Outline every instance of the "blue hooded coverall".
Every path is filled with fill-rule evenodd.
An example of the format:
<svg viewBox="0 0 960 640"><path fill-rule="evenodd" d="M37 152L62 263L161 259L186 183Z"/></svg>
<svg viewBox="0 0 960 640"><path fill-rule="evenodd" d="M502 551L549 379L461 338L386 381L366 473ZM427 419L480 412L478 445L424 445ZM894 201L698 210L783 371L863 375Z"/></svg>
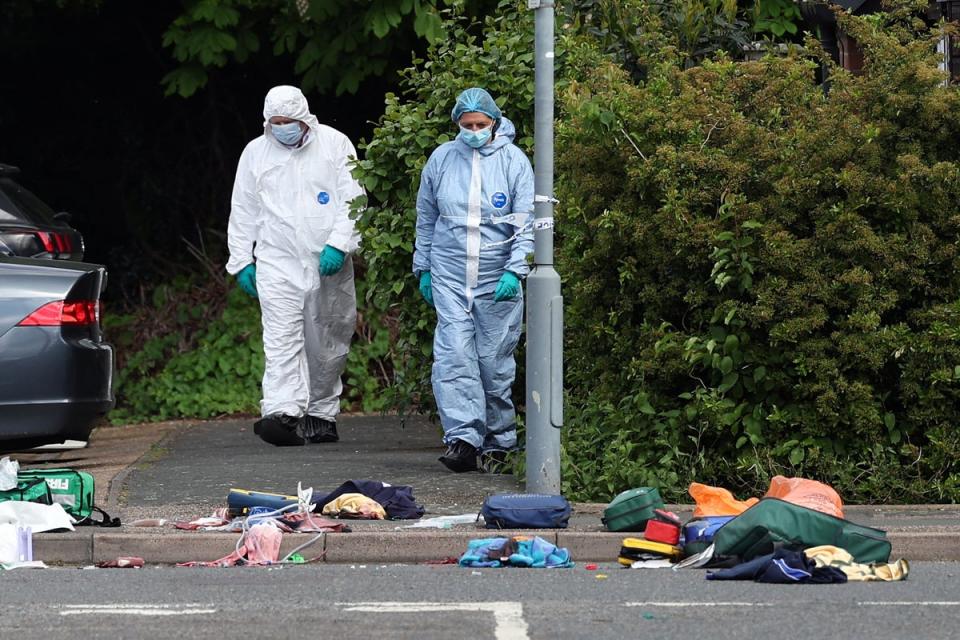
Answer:
<svg viewBox="0 0 960 640"><path fill-rule="evenodd" d="M482 451L515 449L517 443L515 414L510 392L516 369L514 351L520 337L523 314L523 292L513 299L494 302L494 292L503 273L508 270L522 279L530 272L525 257L533 251L534 180L531 164L523 151L513 144L516 129L510 121L503 117L492 141L475 150L458 138L436 148L423 169L417 201L417 226L413 270L418 279L424 270L432 273L433 300L438 315L434 338L432 380L446 445L461 439Z"/></svg>

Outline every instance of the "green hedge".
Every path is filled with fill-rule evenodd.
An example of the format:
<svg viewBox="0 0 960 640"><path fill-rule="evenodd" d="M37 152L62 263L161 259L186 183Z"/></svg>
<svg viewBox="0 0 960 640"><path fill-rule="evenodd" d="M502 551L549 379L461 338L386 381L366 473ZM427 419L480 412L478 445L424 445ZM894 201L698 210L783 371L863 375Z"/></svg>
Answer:
<svg viewBox="0 0 960 640"><path fill-rule="evenodd" d="M865 47L865 72L855 76L832 67L829 94L815 80L816 63L798 55L742 64L720 57L685 71L672 64L651 65L645 82L637 83L586 45L570 52L579 82L563 96L568 118L559 124L559 268L565 279L568 401L565 480L568 496L604 499L625 487L653 483L678 498L691 479L761 493L773 474L802 475L832 483L847 500L955 501L960 494L960 339L960 93L944 86L935 52L936 38L907 15L893 14L888 20L841 17L842 25Z"/></svg>

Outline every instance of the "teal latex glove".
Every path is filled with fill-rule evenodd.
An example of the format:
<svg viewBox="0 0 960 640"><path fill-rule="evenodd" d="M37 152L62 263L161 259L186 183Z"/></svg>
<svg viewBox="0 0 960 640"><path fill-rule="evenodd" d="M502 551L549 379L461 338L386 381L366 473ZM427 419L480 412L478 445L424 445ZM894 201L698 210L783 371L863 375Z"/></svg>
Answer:
<svg viewBox="0 0 960 640"><path fill-rule="evenodd" d="M432 308L434 305L432 287L432 277L430 271L423 271L420 277L419 289L423 297Z"/></svg>
<svg viewBox="0 0 960 640"><path fill-rule="evenodd" d="M322 276L327 276L334 275L342 269L345 259L345 253L329 245L326 244L320 255L319 264L319 271Z"/></svg>
<svg viewBox="0 0 960 640"><path fill-rule="evenodd" d="M501 277L496 288L494 295L494 301L503 301L515 298L520 293L520 281L518 277L511 272L507 271Z"/></svg>
<svg viewBox="0 0 960 640"><path fill-rule="evenodd" d="M249 264L236 274L236 277L238 284L242 290L254 298L258 298L258 295L256 283L256 268L255 264Z"/></svg>

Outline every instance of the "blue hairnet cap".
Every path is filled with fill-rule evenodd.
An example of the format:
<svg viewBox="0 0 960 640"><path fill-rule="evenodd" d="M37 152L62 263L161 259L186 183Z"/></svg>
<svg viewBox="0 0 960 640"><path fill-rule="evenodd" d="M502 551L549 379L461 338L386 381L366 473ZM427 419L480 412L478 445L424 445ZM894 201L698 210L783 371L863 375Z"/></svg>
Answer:
<svg viewBox="0 0 960 640"><path fill-rule="evenodd" d="M457 123L465 113L472 112L477 112L482 113L493 119L497 125L501 119L501 111L492 97L485 89L474 87L465 90L459 95L451 114L452 120Z"/></svg>

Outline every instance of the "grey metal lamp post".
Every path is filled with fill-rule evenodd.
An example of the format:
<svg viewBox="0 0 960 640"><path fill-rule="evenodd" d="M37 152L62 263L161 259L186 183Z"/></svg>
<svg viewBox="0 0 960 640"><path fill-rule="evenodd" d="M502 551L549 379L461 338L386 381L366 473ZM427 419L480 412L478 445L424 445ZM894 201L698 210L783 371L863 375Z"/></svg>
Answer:
<svg viewBox="0 0 960 640"><path fill-rule="evenodd" d="M560 278L553 266L553 187L554 25L554 0L528 0L528 8L535 11L535 130L534 135L535 213L535 246L534 265L527 279L526 438L526 491L533 493L560 494L560 429L563 419L562 354L563 326L563 302L560 290Z"/></svg>

